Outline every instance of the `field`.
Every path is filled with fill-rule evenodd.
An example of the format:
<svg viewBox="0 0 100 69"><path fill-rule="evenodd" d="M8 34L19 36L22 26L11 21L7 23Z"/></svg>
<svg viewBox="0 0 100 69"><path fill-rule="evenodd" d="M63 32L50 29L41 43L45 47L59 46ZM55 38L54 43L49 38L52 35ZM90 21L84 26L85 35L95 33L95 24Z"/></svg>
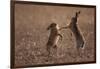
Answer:
<svg viewBox="0 0 100 69"><path fill-rule="evenodd" d="M85 62L90 62L95 61L95 25L95 16L94 18L95 13L95 9L93 8L80 7L58 6L38 5L20 4L16 4L15 7L15 66L27 66L34 65L32 66L43 64L53 64L68 63ZM63 35L63 39L61 42L59 39L57 46L57 56L54 49L53 51L52 49L52 57L47 58L46 43L47 43L50 31L48 31L46 30L49 25L53 22L58 24L61 27L66 26L70 23L71 19L75 14L76 11L79 11L80 9L81 13L79 16L78 22L78 26L84 38L86 43L85 42L85 47L82 54L82 56L81 58L78 54L77 56L76 43L74 35L71 36L71 32L70 29L62 30L61 33Z"/></svg>

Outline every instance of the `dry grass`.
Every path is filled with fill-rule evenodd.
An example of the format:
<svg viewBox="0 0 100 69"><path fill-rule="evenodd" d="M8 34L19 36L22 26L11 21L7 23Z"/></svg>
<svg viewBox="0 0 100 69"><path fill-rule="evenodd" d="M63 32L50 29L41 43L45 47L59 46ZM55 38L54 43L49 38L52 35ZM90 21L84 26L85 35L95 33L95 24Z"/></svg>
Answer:
<svg viewBox="0 0 100 69"><path fill-rule="evenodd" d="M94 8L85 8L69 7L45 6L43 6L39 5L39 6L23 4L16 4L15 7L15 66L19 66L43 64L48 64L63 63L86 62L90 61L94 61L94 52L95 44L94 46L95 40L94 34L95 36L94 29L94 24L95 26L94 19ZM76 50L75 40L74 36L72 36L70 35L71 31L69 29L65 30L62 30L61 33L63 36L63 40L58 42L58 47L57 52L58 56L53 49L53 57L50 57L48 63L47 61L48 57L47 56L46 45L49 35L49 31L46 30L46 29L50 23L54 22L60 25L61 27L67 25L70 21L71 17L74 16L74 13L79 10L81 11L81 13L78 21L78 25L86 41L85 48L84 47L84 52L82 55L82 57L78 56Z"/></svg>

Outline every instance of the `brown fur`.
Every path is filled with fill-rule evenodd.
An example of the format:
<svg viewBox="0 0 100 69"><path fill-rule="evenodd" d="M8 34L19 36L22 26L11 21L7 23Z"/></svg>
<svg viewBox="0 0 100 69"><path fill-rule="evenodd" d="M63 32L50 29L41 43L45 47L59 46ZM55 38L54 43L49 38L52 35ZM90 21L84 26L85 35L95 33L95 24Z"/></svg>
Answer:
<svg viewBox="0 0 100 69"><path fill-rule="evenodd" d="M73 17L72 18L70 23L67 27L63 27L60 29L65 29L69 28L71 30L75 37L77 46L77 49L82 48L84 48L84 43L85 45L84 39L77 25L77 20L80 13L80 11L75 13L77 14Z"/></svg>
<svg viewBox="0 0 100 69"><path fill-rule="evenodd" d="M57 47L57 43L59 39L60 36L62 39L62 35L60 33L58 27L57 29L57 24L55 23L53 23L46 29L51 31L50 32L49 38L47 44L47 50L49 55L50 55L50 51L52 47L56 49Z"/></svg>

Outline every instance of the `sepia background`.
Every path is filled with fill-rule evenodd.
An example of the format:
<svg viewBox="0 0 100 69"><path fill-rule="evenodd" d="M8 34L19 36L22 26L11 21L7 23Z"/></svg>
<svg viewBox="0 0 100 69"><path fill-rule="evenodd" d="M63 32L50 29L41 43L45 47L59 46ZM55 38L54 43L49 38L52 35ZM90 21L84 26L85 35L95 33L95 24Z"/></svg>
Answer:
<svg viewBox="0 0 100 69"><path fill-rule="evenodd" d="M94 61L95 43L95 34L94 29L95 27L95 23L94 18L95 20L94 14L95 16L94 8L72 7L56 6L40 5L20 4L16 4L15 7L15 66L26 66L30 65L47 64L64 63L84 62ZM69 23L70 23L71 18L73 17L76 11L79 11L80 9L81 13L78 20L78 26L80 29L80 30L84 37L86 42L84 52L83 57L80 57L76 55L76 50L74 36L72 36L70 35L71 31L69 29L65 30L62 30L61 33L63 36L63 40L58 42L58 49L57 54L58 52L58 57L55 56L55 52L54 55L54 56L51 61L46 62L47 57L46 54L46 44L48 40L49 35L49 31L46 30L49 25L53 22L57 23L60 27L65 26Z"/></svg>

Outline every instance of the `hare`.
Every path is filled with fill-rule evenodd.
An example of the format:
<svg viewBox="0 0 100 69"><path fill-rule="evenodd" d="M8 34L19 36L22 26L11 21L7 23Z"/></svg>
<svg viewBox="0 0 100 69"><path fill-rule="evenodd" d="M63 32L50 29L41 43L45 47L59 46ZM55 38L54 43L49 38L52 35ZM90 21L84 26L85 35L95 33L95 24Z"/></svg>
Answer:
<svg viewBox="0 0 100 69"><path fill-rule="evenodd" d="M78 13L77 11L75 17L72 17L71 22L69 26L69 27L73 33L75 37L77 46L77 49L81 48L85 48L84 47L85 42L83 37L77 25L77 19L80 13L80 10Z"/></svg>
<svg viewBox="0 0 100 69"><path fill-rule="evenodd" d="M57 43L59 39L60 36L62 41L62 35L60 34L59 27L56 23L51 23L49 27L46 29L51 31L50 32L50 33L48 41L46 46L47 46L48 55L50 55L51 48L53 48L57 49Z"/></svg>
<svg viewBox="0 0 100 69"><path fill-rule="evenodd" d="M75 37L76 41L77 46L76 44L76 46L78 51L81 47L82 50L84 47L85 42L84 38L81 33L77 25L77 20L79 16L80 12L81 11L77 12L76 13L74 17L73 16L70 23L67 27L63 27L60 29L68 29L69 28L71 30Z"/></svg>

